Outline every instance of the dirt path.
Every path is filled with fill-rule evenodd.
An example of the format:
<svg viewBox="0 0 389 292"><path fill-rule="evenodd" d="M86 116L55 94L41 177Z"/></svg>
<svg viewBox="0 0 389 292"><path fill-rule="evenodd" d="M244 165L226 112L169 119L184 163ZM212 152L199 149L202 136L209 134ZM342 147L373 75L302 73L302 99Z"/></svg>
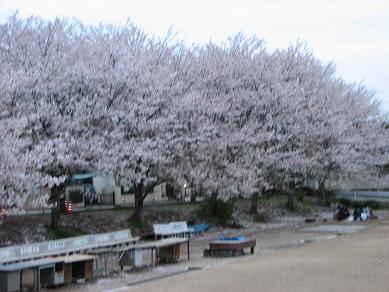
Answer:
<svg viewBox="0 0 389 292"><path fill-rule="evenodd" d="M297 248L281 249L265 249L252 256L210 267L206 267L200 270L186 273L130 287L126 286L118 287L115 291L220 291L345 291L388 291L389 283L389 221L384 220L358 233L339 236L333 240L323 240L303 245Z"/></svg>

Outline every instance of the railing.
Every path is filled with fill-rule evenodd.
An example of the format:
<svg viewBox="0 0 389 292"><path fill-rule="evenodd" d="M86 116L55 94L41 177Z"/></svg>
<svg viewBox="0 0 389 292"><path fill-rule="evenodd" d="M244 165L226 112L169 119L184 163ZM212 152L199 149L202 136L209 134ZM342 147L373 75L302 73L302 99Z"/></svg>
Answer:
<svg viewBox="0 0 389 292"><path fill-rule="evenodd" d="M340 190L335 192L336 197L337 196L351 198L357 199L380 200L389 200L389 191L366 191L362 190L348 191L342 191Z"/></svg>
<svg viewBox="0 0 389 292"><path fill-rule="evenodd" d="M51 256L73 253L111 246L133 242L137 239L132 238L131 231L130 229L126 229L120 231L105 233L80 236L64 239L31 244L27 244L3 248L0 248L0 264L34 259Z"/></svg>

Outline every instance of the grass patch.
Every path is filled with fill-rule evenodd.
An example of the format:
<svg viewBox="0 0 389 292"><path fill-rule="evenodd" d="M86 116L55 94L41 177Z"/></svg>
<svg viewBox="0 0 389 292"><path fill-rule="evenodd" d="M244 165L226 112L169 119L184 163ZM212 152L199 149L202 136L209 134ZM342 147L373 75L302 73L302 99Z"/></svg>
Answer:
<svg viewBox="0 0 389 292"><path fill-rule="evenodd" d="M58 228L57 230L53 230L48 226L46 226L47 234L47 236L46 236L48 240L52 240L66 238L78 236L86 234L79 230L63 227Z"/></svg>
<svg viewBox="0 0 389 292"><path fill-rule="evenodd" d="M294 212L300 215L305 216L310 216L316 213L317 213L318 209L316 205L313 205L309 203L299 201L295 201L295 208Z"/></svg>
<svg viewBox="0 0 389 292"><path fill-rule="evenodd" d="M270 210L275 209L284 210L298 215L305 216L311 216L317 212L322 205L317 198L304 196L300 193L296 193L294 201L294 206L291 210L287 205L288 196L277 193L275 194L266 194L258 198L258 203L261 208L266 210ZM269 214L263 214L263 218L256 216L254 217L254 221L259 222L265 222L270 219L265 216ZM281 211L282 214L286 214Z"/></svg>
<svg viewBox="0 0 389 292"><path fill-rule="evenodd" d="M259 223L265 223L270 221L269 215L264 212L262 212L260 213L254 214L253 218L254 222Z"/></svg>
<svg viewBox="0 0 389 292"><path fill-rule="evenodd" d="M343 205L347 207L356 208L358 207L361 208L368 206L373 209L389 209L389 202L384 202L373 200L355 200L347 198L335 197L333 197L331 201L332 203L337 204Z"/></svg>
<svg viewBox="0 0 389 292"><path fill-rule="evenodd" d="M217 199L213 204L210 199L201 203L198 209L197 213L198 217L205 220L210 221L215 224L221 226L230 226L233 222L233 214L235 206L235 200L230 199L230 200L225 201L221 199Z"/></svg>
<svg viewBox="0 0 389 292"><path fill-rule="evenodd" d="M147 233L152 231L152 226L150 223L143 221L145 222L136 222L129 219L128 221L128 225L131 230L134 234L138 234Z"/></svg>

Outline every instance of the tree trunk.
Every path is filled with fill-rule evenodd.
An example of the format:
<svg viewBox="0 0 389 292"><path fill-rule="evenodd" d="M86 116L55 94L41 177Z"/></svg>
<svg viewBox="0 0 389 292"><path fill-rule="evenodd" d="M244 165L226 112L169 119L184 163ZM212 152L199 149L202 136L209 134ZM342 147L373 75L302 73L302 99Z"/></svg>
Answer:
<svg viewBox="0 0 389 292"><path fill-rule="evenodd" d="M258 200L259 194L258 192L254 192L252 195L251 201L251 205L250 212L252 214L257 214L258 212Z"/></svg>
<svg viewBox="0 0 389 292"><path fill-rule="evenodd" d="M294 200L294 190L289 190L288 192L288 196L287 207L289 210L293 210L295 209Z"/></svg>
<svg viewBox="0 0 389 292"><path fill-rule="evenodd" d="M190 203L193 203L191 204L196 203L196 192L191 192Z"/></svg>
<svg viewBox="0 0 389 292"><path fill-rule="evenodd" d="M66 189L67 183L65 183L58 186L54 186L51 191L51 202L54 202L55 206L52 208L51 217L51 229L54 230L58 230L61 224L61 215L63 207L64 200L63 198L64 192Z"/></svg>
<svg viewBox="0 0 389 292"><path fill-rule="evenodd" d="M197 190L192 192L191 193L191 198L190 203L196 203L197 197L198 192L200 194L202 193L202 187L201 184L197 193Z"/></svg>
<svg viewBox="0 0 389 292"><path fill-rule="evenodd" d="M58 199L57 206L52 208L51 215L51 229L54 230L58 230L59 226L60 228L61 210L60 206L60 202Z"/></svg>
<svg viewBox="0 0 389 292"><path fill-rule="evenodd" d="M212 191L209 207L209 216L212 217L215 215L216 211L217 197L218 199L218 193L219 192L215 191L213 193Z"/></svg>
<svg viewBox="0 0 389 292"><path fill-rule="evenodd" d="M329 206L330 204L330 194L326 191L325 186L325 180L321 181L320 180L319 187L319 195L320 197L323 201L326 206Z"/></svg>
<svg viewBox="0 0 389 292"><path fill-rule="evenodd" d="M144 191L143 184L141 183L137 185L136 184L135 193L135 211L133 215L131 216L130 220L139 223L141 223L143 219L143 208L145 195L144 197Z"/></svg>

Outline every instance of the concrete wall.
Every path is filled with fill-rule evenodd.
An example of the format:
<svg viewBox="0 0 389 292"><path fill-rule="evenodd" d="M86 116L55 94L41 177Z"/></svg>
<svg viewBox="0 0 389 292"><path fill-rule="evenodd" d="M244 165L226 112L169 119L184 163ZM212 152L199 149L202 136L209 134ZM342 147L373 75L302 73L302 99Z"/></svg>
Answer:
<svg viewBox="0 0 389 292"><path fill-rule="evenodd" d="M93 179L93 185L95 189L97 194L101 194L102 196L103 204L110 204L115 203L116 206L121 199L121 192L120 188L116 183L113 177L94 176ZM113 199L114 197L114 201L113 203Z"/></svg>
<svg viewBox="0 0 389 292"><path fill-rule="evenodd" d="M102 200L102 204L109 205L113 204L120 206L127 206L135 203L135 199L134 198L134 194L124 194L122 195L120 186L117 185L113 177L106 177L97 175L93 177L93 185L95 189L97 195L101 195ZM167 200L166 189L166 183L162 183L154 187L154 191L146 197L145 202L156 202L163 201ZM32 189L26 201L25 208L28 209L35 209L31 202L41 194L49 193L50 189L45 188L40 189ZM66 192L66 198L68 201L68 192L72 190L77 189L83 190L83 185L78 185L76 186L71 186L67 187ZM84 206L84 202L79 204L73 204L72 207L80 207ZM188 195L190 194L190 190L186 189Z"/></svg>
<svg viewBox="0 0 389 292"><path fill-rule="evenodd" d="M333 180L328 182L326 186L328 189L333 190L380 190L389 189L389 179L385 178L381 178L374 181L370 179L365 179L362 178L358 179L352 179L337 181Z"/></svg>
<svg viewBox="0 0 389 292"><path fill-rule="evenodd" d="M9 273L4 272L0 272L0 291L8 291L8 285L7 274Z"/></svg>
<svg viewBox="0 0 389 292"><path fill-rule="evenodd" d="M20 285L20 272L18 271L14 271L10 272L0 272L0 291L3 292L3 291L8 292L19 291Z"/></svg>
<svg viewBox="0 0 389 292"><path fill-rule="evenodd" d="M166 188L166 183L162 183L156 186L155 185L153 192L148 195L145 199L145 203L146 202L150 203L155 202L167 201ZM120 198L119 196L117 201L116 199L116 205L126 206L127 205L133 205L135 202L135 198L134 194L120 194Z"/></svg>
<svg viewBox="0 0 389 292"><path fill-rule="evenodd" d="M8 291L19 291L20 281L20 272L18 271L14 271L9 273L8 274Z"/></svg>

